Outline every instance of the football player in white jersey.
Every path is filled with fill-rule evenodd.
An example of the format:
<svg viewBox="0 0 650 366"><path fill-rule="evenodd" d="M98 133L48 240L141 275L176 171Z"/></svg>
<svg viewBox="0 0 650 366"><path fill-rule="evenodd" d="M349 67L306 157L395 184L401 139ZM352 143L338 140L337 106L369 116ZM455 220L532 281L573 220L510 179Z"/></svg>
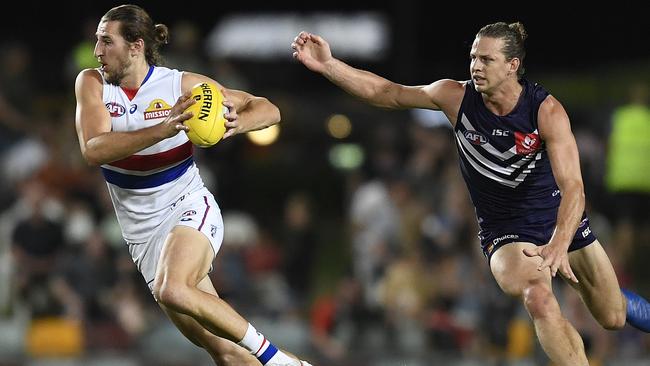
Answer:
<svg viewBox="0 0 650 366"><path fill-rule="evenodd" d="M159 46L167 42L168 30L166 26L154 23L145 10L135 5L123 5L111 9L101 18L96 32L97 40L94 53L102 67L81 71L76 80L75 89L77 103L75 120L81 151L88 164L101 166L130 253L160 306L182 333L195 344L207 350L217 364L228 365L309 365L291 355L278 349L219 297L208 275L223 236L223 224L218 206L203 184L192 158L192 147L184 133L188 128L182 123L192 115L183 111L194 102L188 91L198 82L212 82L222 88L226 100L223 104L228 108L225 137L267 127L280 121L280 113L277 107L266 99L241 91L225 89L215 81L203 75L159 67Z"/></svg>
<svg viewBox="0 0 650 366"><path fill-rule="evenodd" d="M350 94L372 105L392 109L420 108L444 111L456 131L469 126L460 111L471 97L473 109L478 110L474 123L483 127L495 120L499 121L492 136L467 130L456 139L457 143L474 152L463 169L469 173L466 180L470 193L495 178L513 187L510 192L516 193L517 181L509 181L487 170L491 166L506 172L513 167L496 165L500 159L490 160L476 150L488 151L489 141L506 138L512 125L501 121L512 116L512 122L525 122L530 117L539 128L539 134L523 134L524 138L513 147L515 153L527 154L543 145L548 155L543 155L553 169L534 179L554 179L559 187L548 199L561 192L561 202L549 220L544 222L550 230L543 240L533 241L522 235L527 230L537 236L542 230L524 224L517 228L523 231L506 231L495 237L486 250L493 275L504 292L521 299L533 321L541 345L554 363L560 365L586 366L588 362L581 337L563 315L551 288L552 278L559 274L576 289L596 320L606 329L621 329L626 322L645 332L650 332L650 304L637 294L620 288L612 265L605 251L582 219L585 202L578 152L567 114L559 101L551 95L545 96L537 109L529 103L522 82L526 32L520 22L508 24L501 22L484 26L476 35L470 53L471 81L442 79L427 85L415 86L400 85L372 73L354 68L333 57L328 43L320 36L306 32L299 33L291 45L294 57L312 71L319 73ZM487 199L482 202L472 199L477 210L490 211L498 196L489 188L476 195ZM505 200L498 206L505 211L517 209L516 204L534 204L524 196L521 200ZM514 219L529 218L540 210L530 210L528 215L499 222L498 217L492 219L497 229L508 229ZM570 244L589 238L586 244L571 250ZM505 156L510 152L493 149L492 154ZM515 113L526 103L526 113ZM540 189L530 184L529 193ZM478 220L482 226L488 220ZM485 174L494 177L485 180Z"/></svg>

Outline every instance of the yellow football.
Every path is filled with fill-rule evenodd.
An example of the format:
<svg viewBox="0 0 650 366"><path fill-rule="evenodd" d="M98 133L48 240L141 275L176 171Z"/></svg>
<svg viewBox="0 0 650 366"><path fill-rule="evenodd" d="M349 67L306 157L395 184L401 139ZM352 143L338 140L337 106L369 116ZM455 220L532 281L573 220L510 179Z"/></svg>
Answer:
<svg viewBox="0 0 650 366"><path fill-rule="evenodd" d="M204 82L194 86L191 91L191 97L195 99L196 103L187 108L184 112L192 112L194 115L183 123L190 128L187 135L191 142L200 147L208 147L213 145L220 141L225 131L225 124L226 120L224 114L228 112L228 108L223 105L223 95L216 85Z"/></svg>

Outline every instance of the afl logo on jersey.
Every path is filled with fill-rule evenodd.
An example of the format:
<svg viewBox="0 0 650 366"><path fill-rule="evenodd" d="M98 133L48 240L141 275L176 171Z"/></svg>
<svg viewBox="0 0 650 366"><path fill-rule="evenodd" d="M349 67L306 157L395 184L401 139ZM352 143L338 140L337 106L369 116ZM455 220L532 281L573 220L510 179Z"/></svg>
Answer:
<svg viewBox="0 0 650 366"><path fill-rule="evenodd" d="M125 114L126 110L126 108L120 104L115 102L110 102L105 104L106 107L111 117L120 117Z"/></svg>
<svg viewBox="0 0 650 366"><path fill-rule="evenodd" d="M474 145L482 145L488 142L488 140L486 136L479 132L472 130L468 130L464 132L464 136L468 141Z"/></svg>

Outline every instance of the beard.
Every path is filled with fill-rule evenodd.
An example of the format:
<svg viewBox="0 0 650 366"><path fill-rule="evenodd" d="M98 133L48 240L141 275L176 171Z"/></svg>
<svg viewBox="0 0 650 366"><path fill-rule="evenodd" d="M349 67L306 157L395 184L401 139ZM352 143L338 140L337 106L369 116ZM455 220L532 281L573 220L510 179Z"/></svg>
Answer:
<svg viewBox="0 0 650 366"><path fill-rule="evenodd" d="M120 86L121 82L124 78L126 76L127 70L131 65L131 60L126 56L119 59L117 68L115 70L108 73L104 72L104 76L107 83L117 86Z"/></svg>

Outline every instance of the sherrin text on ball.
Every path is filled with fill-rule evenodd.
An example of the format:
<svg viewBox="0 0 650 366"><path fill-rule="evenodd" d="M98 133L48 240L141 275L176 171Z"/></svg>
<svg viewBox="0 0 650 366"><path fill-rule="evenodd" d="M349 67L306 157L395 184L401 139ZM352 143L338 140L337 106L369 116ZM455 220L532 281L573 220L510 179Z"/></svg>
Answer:
<svg viewBox="0 0 650 366"><path fill-rule="evenodd" d="M192 112L194 115L183 123L190 128L187 135L191 142L200 147L208 147L213 145L220 141L225 131L225 124L226 120L224 114L228 112L228 108L223 105L223 101L224 97L215 84L203 82L194 86L191 91L191 97L195 99L196 103L187 108L184 112Z"/></svg>

